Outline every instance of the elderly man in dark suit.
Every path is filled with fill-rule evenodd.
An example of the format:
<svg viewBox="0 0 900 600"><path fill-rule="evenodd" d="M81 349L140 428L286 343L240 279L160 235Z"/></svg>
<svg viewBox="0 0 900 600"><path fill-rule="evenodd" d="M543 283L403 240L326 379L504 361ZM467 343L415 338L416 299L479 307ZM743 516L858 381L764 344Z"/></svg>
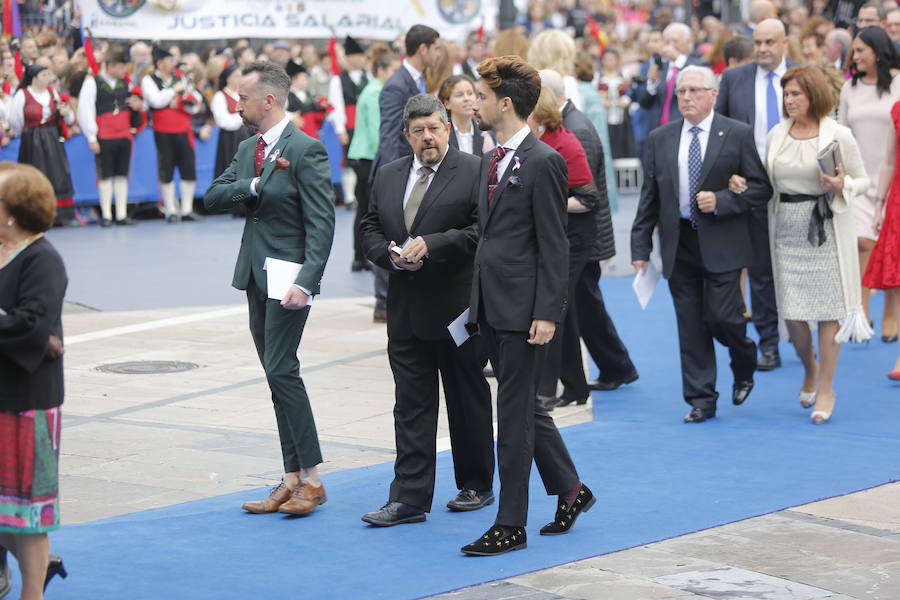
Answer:
<svg viewBox="0 0 900 600"><path fill-rule="evenodd" d="M405 156L412 154L412 150L403 133L402 114L407 101L415 95L427 92L424 74L424 68L434 66L440 56L441 46L439 32L425 25L418 24L411 27L405 35L405 44L406 56L401 65L384 85L379 98L380 110L380 142L370 170L370 182L374 180L375 175L380 167ZM375 269L375 302L374 321L383 323L386 319L387 271Z"/></svg>
<svg viewBox="0 0 900 600"><path fill-rule="evenodd" d="M785 57L788 41L783 23L777 19L765 19L753 31L754 60L744 65L724 71L716 103L716 113L749 124L753 131L755 146L761 161L765 162L767 132L782 119L782 96L781 79L786 70L797 64ZM759 351L758 370L767 371L781 366L778 344L778 321L770 251L767 209L764 205L751 211L751 238L753 250L753 260L749 267L753 323L759 335Z"/></svg>
<svg viewBox="0 0 900 600"><path fill-rule="evenodd" d="M385 526L425 521L425 513L430 511L435 481L435 446L439 400L438 376L443 381L457 484L460 491L447 505L454 511L476 510L493 502L492 488L494 464L491 395L482 371L475 339L470 339L457 348L447 328L468 306L476 242L477 190L481 160L449 147L449 119L443 104L433 95L419 94L408 100L403 114L404 132L414 154L385 165L376 175L370 198L370 207L360 226L367 258L390 273L387 308L388 354L395 381L395 432L397 456L387 505L361 518L372 525Z"/></svg>
<svg viewBox="0 0 900 600"><path fill-rule="evenodd" d="M646 82L638 86L634 92L634 97L641 107L647 110L647 125L649 130L681 118L674 91L678 73L689 65L706 65L707 63L693 54L693 31L686 25L678 22L669 24L663 31L663 45L659 54L659 60L651 63L647 71Z"/></svg>
<svg viewBox="0 0 900 600"><path fill-rule="evenodd" d="M611 214L607 193L604 152L598 133L591 122L565 95L563 79L556 70L540 70L542 84L550 88L561 101L560 107L564 127L572 131L584 148L598 192L596 216L597 222L597 234L590 259L581 274L576 285L576 296L571 303L575 306L579 333L600 373L600 377L586 384L590 390L612 391L624 384L633 383L638 377L637 371L607 311L598 282L601 276L601 262L615 257L615 244ZM556 405L565 406L574 401L582 404L586 402L587 390L568 389L567 381L580 382L584 380L582 370L580 344L577 338L566 343L574 342L577 348L564 349L561 377L565 388Z"/></svg>
<svg viewBox="0 0 900 600"><path fill-rule="evenodd" d="M539 73L520 57L506 56L486 60L478 66L481 79L477 82L481 118L496 131L498 147L483 157L478 191L479 239L475 260L469 319L470 325L478 328L487 343L498 381L498 462L501 487L498 512L494 525L480 537L461 549L465 554L487 556L525 548L529 482L532 460L536 463L547 493L559 496L553 521L541 529L542 536L567 533L581 513L589 509L595 500L589 488L581 483L573 462L551 417L535 397L545 346L553 337L564 314L568 274L568 241L566 233L567 175L565 159L531 133L526 121L537 102L541 88Z"/></svg>
<svg viewBox="0 0 900 600"><path fill-rule="evenodd" d="M327 499L316 467L323 459L308 395L299 370L298 349L314 295L319 293L320 283L332 245L335 224L328 160L323 144L295 128L284 109L291 83L283 68L268 62L253 62L244 67L237 109L247 124L261 133L242 142L229 167L211 185L203 201L209 212L226 212L243 203L248 209L232 285L247 292L251 333L271 391L286 475L265 500L246 502L242 508L252 513L308 514ZM303 265L282 298L273 299L265 269L270 258Z"/></svg>
<svg viewBox="0 0 900 600"><path fill-rule="evenodd" d="M715 114L716 78L708 68L692 66L679 73L676 91L683 119L654 130L649 136L643 190L632 230L631 247L633 265L638 272L646 269L652 247L652 232L658 225L664 276L668 278L678 324L684 399L693 408L685 418L685 423L699 423L716 416L716 361L713 337L729 349L734 380L732 403L742 405L752 389L756 360L756 345L747 336L740 286L740 271L753 259L749 226L751 208L765 205L773 193L766 172L754 147L752 130L748 125ZM747 191L740 195L730 192L727 183L732 173L747 178Z"/></svg>

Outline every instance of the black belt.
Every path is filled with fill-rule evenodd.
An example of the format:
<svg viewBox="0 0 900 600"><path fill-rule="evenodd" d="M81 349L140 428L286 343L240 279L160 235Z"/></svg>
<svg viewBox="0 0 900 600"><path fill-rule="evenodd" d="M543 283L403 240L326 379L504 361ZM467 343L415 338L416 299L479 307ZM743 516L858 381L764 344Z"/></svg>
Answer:
<svg viewBox="0 0 900 600"><path fill-rule="evenodd" d="M825 195L816 196L801 194L787 194L781 193L780 198L781 202L789 203L814 202L811 214L807 236L807 238L811 245L818 247L824 244L826 240L825 221L832 218L833 214L828 204L829 196Z"/></svg>

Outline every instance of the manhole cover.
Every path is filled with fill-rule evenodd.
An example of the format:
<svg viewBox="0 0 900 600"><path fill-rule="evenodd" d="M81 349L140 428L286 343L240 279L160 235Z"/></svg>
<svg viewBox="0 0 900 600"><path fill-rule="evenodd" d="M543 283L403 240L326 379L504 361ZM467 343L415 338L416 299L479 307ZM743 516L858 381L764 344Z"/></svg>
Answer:
<svg viewBox="0 0 900 600"><path fill-rule="evenodd" d="M103 372L122 374L152 374L173 373L187 371L199 368L199 365L194 363L177 361L134 361L132 362L113 363L99 366L97 370Z"/></svg>

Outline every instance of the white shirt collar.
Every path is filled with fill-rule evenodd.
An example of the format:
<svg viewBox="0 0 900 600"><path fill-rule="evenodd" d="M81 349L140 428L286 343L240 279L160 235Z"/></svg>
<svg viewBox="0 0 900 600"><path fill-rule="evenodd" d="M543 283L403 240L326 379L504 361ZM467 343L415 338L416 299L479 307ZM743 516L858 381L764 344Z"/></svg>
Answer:
<svg viewBox="0 0 900 600"><path fill-rule="evenodd" d="M262 135L262 137L268 147L274 144L279 139L285 128L290 121L290 116L286 114L283 119L273 126Z"/></svg>
<svg viewBox="0 0 900 600"><path fill-rule="evenodd" d="M423 74L415 68L407 59L404 59L402 64L406 69L412 77L417 86L419 83L419 79Z"/></svg>
<svg viewBox="0 0 900 600"><path fill-rule="evenodd" d="M412 169L414 174L418 175L420 168L424 166L418 159L414 153L413 158ZM430 166L434 174L436 174L446 156L449 149L449 143L448 146L440 160L437 164Z"/></svg>
<svg viewBox="0 0 900 600"><path fill-rule="evenodd" d="M708 133L711 129L712 122L715 114L714 110L697 125L701 130L701 132ZM686 119L684 119L682 133L683 135L690 132L690 129L695 126Z"/></svg>
<svg viewBox="0 0 900 600"><path fill-rule="evenodd" d="M680 54L673 62L674 66L681 70L683 69L688 59L688 56L684 54Z"/></svg>
<svg viewBox="0 0 900 600"><path fill-rule="evenodd" d="M508 152L515 152L520 145L531 131L530 127L526 124L504 143L498 145L506 148Z"/></svg>
<svg viewBox="0 0 900 600"><path fill-rule="evenodd" d="M783 57L779 65L772 71L779 80L783 76L787 69L786 64L786 59L787 58ZM769 71L757 66L757 77L760 79L767 79Z"/></svg>

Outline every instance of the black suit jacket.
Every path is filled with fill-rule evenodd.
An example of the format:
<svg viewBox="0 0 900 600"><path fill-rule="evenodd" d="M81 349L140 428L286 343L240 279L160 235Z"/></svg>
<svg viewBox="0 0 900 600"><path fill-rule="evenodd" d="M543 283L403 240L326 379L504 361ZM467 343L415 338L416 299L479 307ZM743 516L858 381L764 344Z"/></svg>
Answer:
<svg viewBox="0 0 900 600"><path fill-rule="evenodd" d="M388 335L390 339L408 339L412 337L429 340L451 339L446 327L461 314L468 305L476 243L477 187L479 181L480 159L448 147L447 153L428 188L409 233L405 226L403 202L413 157L404 157L384 166L376 175L371 191L369 210L359 225L366 257L390 273L387 299ZM422 268L415 272L395 269L390 259L388 247L390 240L402 245L408 236L423 236L429 250Z"/></svg>
<svg viewBox="0 0 900 600"><path fill-rule="evenodd" d="M380 116L379 146L371 168L372 178L379 167L387 164L401 157L411 155L412 149L403 135L402 126L402 116L406 102L412 97L420 93L418 86L406 68L402 64L382 88L379 98Z"/></svg>
<svg viewBox="0 0 900 600"><path fill-rule="evenodd" d="M479 158L484 154L483 148L484 146L484 136L482 131L476 127L473 122L474 131L473 142L473 151L472 155ZM458 150L459 148L459 144L455 127L451 121L451 126L449 142L450 146Z"/></svg>
<svg viewBox="0 0 900 600"><path fill-rule="evenodd" d="M568 100L562 111L563 121L563 126L571 131L583 146L597 189L597 209L595 213L597 224L597 234L591 256L591 260L606 260L615 256L615 241L611 213L609 205L606 179L605 158L602 143L594 126L588 118Z"/></svg>
<svg viewBox="0 0 900 600"><path fill-rule="evenodd" d="M565 160L554 150L529 133L519 146L500 179L490 207L487 199L489 154L482 158L479 188L478 223L479 238L473 276L469 323L474 326L481 317L495 330L528 331L533 320L546 320L560 322L564 309L568 274L568 241L566 232L568 176Z"/></svg>
<svg viewBox="0 0 900 600"><path fill-rule="evenodd" d="M754 61L746 64L726 69L723 73L719 86L715 109L718 114L733 119L746 123L753 127L755 123L756 113L755 101L756 97L755 81L758 67ZM785 65L789 68L798 65L793 60L787 60Z"/></svg>
<svg viewBox="0 0 900 600"><path fill-rule="evenodd" d="M647 90L646 84L639 85L635 91L635 99L641 107L647 110L647 119L648 129L652 130L659 126L666 94L666 88L671 61L664 64L656 94L650 94ZM673 93L670 104L669 123L681 119L681 113L678 107L676 95ZM707 62L693 55L689 55L683 67L694 65L701 66L710 66Z"/></svg>
<svg viewBox="0 0 900 600"><path fill-rule="evenodd" d="M768 177L755 148L752 128L748 125L716 114L713 119L700 178L700 191L716 192L717 214L698 213L697 221L700 250L704 268L711 272L727 272L745 267L753 262L749 224L751 208L765 205L773 193ZM652 248L652 234L655 227L659 227L664 276L669 278L674 268L680 230L678 154L683 121L679 120L653 130L648 137L647 157L644 163L644 181L639 205L632 229L631 244L632 260L648 261ZM732 173L747 178L748 189L743 194L735 194L728 190L727 183Z"/></svg>

